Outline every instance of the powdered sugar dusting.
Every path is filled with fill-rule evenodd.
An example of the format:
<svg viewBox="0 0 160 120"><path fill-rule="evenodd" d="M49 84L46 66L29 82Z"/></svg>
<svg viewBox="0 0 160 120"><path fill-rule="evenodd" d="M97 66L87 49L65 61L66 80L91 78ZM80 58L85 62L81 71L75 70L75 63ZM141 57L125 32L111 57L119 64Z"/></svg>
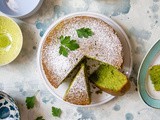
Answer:
<svg viewBox="0 0 160 120"><path fill-rule="evenodd" d="M114 32L113 28L103 21L99 19L91 17L83 16L76 16L78 17L71 18L61 22L50 32L43 46L42 57L42 62L44 67L45 64L45 68L44 70L46 74L47 72L46 76L50 82L54 87L58 87L59 85L66 77L71 71L81 60L84 56L88 56L95 59L108 63L118 68L120 68L123 61L121 53L122 51L122 46L117 36ZM59 52L60 40L57 38L61 36L61 35L66 36L71 36L72 39L77 40L77 41L80 46L80 48L74 51L69 52L69 53L68 57L65 57L59 54ZM94 33L95 34L91 37L87 38L78 38L76 31L76 30L81 28L83 27L90 28Z"/></svg>

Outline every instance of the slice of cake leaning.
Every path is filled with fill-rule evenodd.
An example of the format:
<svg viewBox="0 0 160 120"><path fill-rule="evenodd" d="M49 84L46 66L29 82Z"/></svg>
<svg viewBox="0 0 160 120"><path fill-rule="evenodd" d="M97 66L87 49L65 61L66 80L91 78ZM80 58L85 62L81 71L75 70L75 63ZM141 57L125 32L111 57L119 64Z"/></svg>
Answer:
<svg viewBox="0 0 160 120"><path fill-rule="evenodd" d="M103 63L105 64L101 64L97 70L92 74L90 75L89 80L91 80L97 87L106 92L115 96L119 96L122 95L128 91L130 87L130 83L126 76L117 69L111 65L107 64Z"/></svg>
<svg viewBox="0 0 160 120"><path fill-rule="evenodd" d="M91 101L90 98L89 85L88 80L86 76L85 64L83 63L82 62L81 67L79 71L74 78L66 92L63 99L68 102L73 103L71 104L82 105L86 105L90 104Z"/></svg>

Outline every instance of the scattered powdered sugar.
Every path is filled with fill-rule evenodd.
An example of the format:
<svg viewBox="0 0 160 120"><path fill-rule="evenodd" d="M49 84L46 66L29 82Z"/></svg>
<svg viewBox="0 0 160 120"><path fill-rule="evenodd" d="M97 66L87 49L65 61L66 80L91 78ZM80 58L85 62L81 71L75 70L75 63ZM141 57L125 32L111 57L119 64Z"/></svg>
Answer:
<svg viewBox="0 0 160 120"><path fill-rule="evenodd" d="M54 87L58 87L59 85L66 77L72 70L81 60L84 56L88 56L88 57L96 59L100 61L108 63L118 68L120 68L123 62L122 55L122 46L119 39L115 33L114 32L113 28L103 21L99 19L91 17L83 16L76 16L78 17L71 18L61 22L54 28L51 31L47 37L43 46L42 57L42 63L45 68L44 70L46 74L46 76L50 82ZM57 38L61 36L61 35L66 36L71 36L72 39L77 40L77 41L80 46L80 48L74 51L69 52L69 53L68 57L63 57L65 56L59 54L60 40ZM81 28L83 27L90 28L94 33L95 34L91 37L87 38L78 38L76 31L76 30Z"/></svg>

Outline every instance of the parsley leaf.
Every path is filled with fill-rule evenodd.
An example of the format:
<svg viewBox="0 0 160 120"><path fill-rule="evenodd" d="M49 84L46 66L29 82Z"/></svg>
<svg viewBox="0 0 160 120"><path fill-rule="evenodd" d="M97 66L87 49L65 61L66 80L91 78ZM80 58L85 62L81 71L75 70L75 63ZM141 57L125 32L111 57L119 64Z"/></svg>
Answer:
<svg viewBox="0 0 160 120"><path fill-rule="evenodd" d="M33 108L35 104L36 98L37 97L33 96L31 97L27 97L25 103L26 101L26 105L28 109L32 109Z"/></svg>
<svg viewBox="0 0 160 120"><path fill-rule="evenodd" d="M42 117L44 116L40 116L35 119L36 120L46 120Z"/></svg>
<svg viewBox="0 0 160 120"><path fill-rule="evenodd" d="M71 51L75 50L79 48L79 44L75 42L77 41L75 40L71 40L70 42L66 44L66 48L67 46Z"/></svg>
<svg viewBox="0 0 160 120"><path fill-rule="evenodd" d="M79 44L75 41L77 40L71 40L71 37L69 36L65 36L65 38L62 34L59 39L60 39L61 45L59 49L59 53L61 56L61 54L66 57L67 57L70 50L73 51L79 48Z"/></svg>
<svg viewBox="0 0 160 120"><path fill-rule="evenodd" d="M62 112L60 108L52 107L52 115L56 117L60 117L60 116Z"/></svg>
<svg viewBox="0 0 160 120"><path fill-rule="evenodd" d="M67 36L65 37L61 35L60 38L62 46L63 45L64 45L70 42L70 36Z"/></svg>
<svg viewBox="0 0 160 120"><path fill-rule="evenodd" d="M30 109L34 108L35 103L36 101L36 97L40 90L36 91L35 95L30 97L26 97L26 100L25 100L27 108Z"/></svg>
<svg viewBox="0 0 160 120"><path fill-rule="evenodd" d="M66 57L68 56L68 51L69 53L68 49L62 46L60 46L59 52L60 56L61 54Z"/></svg>
<svg viewBox="0 0 160 120"><path fill-rule="evenodd" d="M84 36L84 38L88 38L88 37L93 35L94 34L92 30L90 28L86 28L84 27L76 30L79 38L83 38Z"/></svg>

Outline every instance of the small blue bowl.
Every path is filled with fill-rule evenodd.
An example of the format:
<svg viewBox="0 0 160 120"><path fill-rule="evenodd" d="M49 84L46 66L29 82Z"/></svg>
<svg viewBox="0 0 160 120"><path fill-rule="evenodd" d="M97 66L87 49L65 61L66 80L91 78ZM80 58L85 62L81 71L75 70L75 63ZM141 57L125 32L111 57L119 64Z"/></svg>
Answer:
<svg viewBox="0 0 160 120"><path fill-rule="evenodd" d="M15 102L14 99L5 93L1 91L0 92L0 120L20 120L20 115L19 114L18 107L17 107Z"/></svg>
<svg viewBox="0 0 160 120"><path fill-rule="evenodd" d="M0 11L7 15L11 17L22 18L23 18L33 15L41 6L43 2L43 0L0 0Z"/></svg>

